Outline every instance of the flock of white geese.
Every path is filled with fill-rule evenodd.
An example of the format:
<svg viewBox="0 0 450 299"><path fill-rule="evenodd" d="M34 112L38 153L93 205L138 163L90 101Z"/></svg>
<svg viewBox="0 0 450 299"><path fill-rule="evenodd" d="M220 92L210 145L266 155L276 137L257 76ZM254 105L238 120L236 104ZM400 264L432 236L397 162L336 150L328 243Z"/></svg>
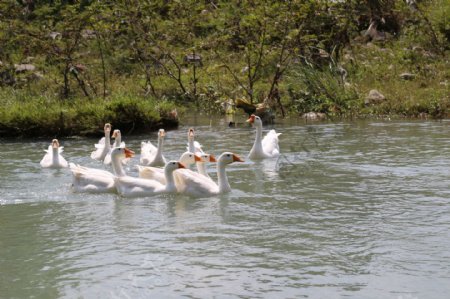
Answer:
<svg viewBox="0 0 450 299"><path fill-rule="evenodd" d="M235 162L245 162L240 157L231 152L223 152L216 161L213 155L205 153L199 143L194 140L195 134L192 128L188 130L188 142L187 151L183 153L178 161L166 161L163 152L163 148L165 133L164 129L160 129L158 135L158 142L156 146L149 142L141 142L140 165L137 165L139 177L128 176L123 167L134 156L134 152L126 147L122 140L120 130L114 130L112 137L115 143L111 144L111 125L107 123L104 127L105 136L95 145L96 150L91 153L91 158L102 162L107 165L111 165L112 172L106 170L82 166L72 163L68 163L62 155L63 149L57 139L53 140L40 163L43 168L62 168L69 167L73 178L72 187L73 192L112 193L117 193L125 197L144 197L162 193L179 193L194 197L207 197L232 191L226 173L226 165ZM278 137L281 133L271 130L262 138L262 120L257 116L251 115L247 122L251 123L256 129L256 135L254 143L247 157L252 160L257 160L275 157L280 154L278 142ZM207 162L217 162L217 183L208 174L206 168ZM195 164L198 171L193 171L188 167Z"/></svg>

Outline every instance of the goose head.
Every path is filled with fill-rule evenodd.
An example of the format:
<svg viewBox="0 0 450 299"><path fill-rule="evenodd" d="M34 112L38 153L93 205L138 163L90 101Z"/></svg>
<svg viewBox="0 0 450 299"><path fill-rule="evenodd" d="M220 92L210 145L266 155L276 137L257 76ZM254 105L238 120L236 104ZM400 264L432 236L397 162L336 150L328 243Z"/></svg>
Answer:
<svg viewBox="0 0 450 299"><path fill-rule="evenodd" d="M168 161L165 166L165 170L172 172L177 169L184 168L186 168L183 163L182 163L178 161Z"/></svg>
<svg viewBox="0 0 450 299"><path fill-rule="evenodd" d="M216 158L211 154L207 154L205 153L200 155L201 161L202 162L217 162Z"/></svg>
<svg viewBox="0 0 450 299"><path fill-rule="evenodd" d="M52 142L52 148L56 149L59 148L59 143L57 139L53 139Z"/></svg>
<svg viewBox="0 0 450 299"><path fill-rule="evenodd" d="M135 152L127 148L123 147L117 147L119 148L114 148L111 152L111 156L112 158L116 157L123 158L131 158L134 156Z"/></svg>
<svg viewBox="0 0 450 299"><path fill-rule="evenodd" d="M194 135L194 130L193 128L189 128L188 133L188 140L190 141L192 140L193 142L194 138L195 134Z"/></svg>
<svg viewBox="0 0 450 299"><path fill-rule="evenodd" d="M119 129L115 129L113 132L112 137L115 139L120 139L121 137L121 133Z"/></svg>
<svg viewBox="0 0 450 299"><path fill-rule="evenodd" d="M219 157L218 162L224 164L230 164L234 162L243 162L245 161L238 156L237 155L230 152L225 152Z"/></svg>
<svg viewBox="0 0 450 299"><path fill-rule="evenodd" d="M108 133L108 135L111 131L111 125L110 123L106 123L104 126L104 130L105 134Z"/></svg>
<svg viewBox="0 0 450 299"><path fill-rule="evenodd" d="M246 122L259 126L262 126L262 121L260 117L253 114L252 114L249 119L246 120Z"/></svg>
<svg viewBox="0 0 450 299"><path fill-rule="evenodd" d="M163 140L166 134L164 129L159 129L158 135L158 139L161 140Z"/></svg>
<svg viewBox="0 0 450 299"><path fill-rule="evenodd" d="M191 165L196 163L197 162L201 162L201 157L191 152L186 152L184 153L183 153L179 160L182 164L187 165Z"/></svg>

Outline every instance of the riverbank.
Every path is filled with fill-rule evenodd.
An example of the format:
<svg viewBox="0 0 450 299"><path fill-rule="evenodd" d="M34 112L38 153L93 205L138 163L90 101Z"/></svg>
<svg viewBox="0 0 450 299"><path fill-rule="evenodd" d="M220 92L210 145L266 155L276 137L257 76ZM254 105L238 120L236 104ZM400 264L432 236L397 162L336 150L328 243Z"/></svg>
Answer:
<svg viewBox="0 0 450 299"><path fill-rule="evenodd" d="M115 128L119 128L127 134L156 130L162 127L167 128L177 127L179 122L176 108L174 104L166 101L156 101L152 99L144 99L125 95L106 100L100 99L89 100L85 99L72 99L64 101L43 97L28 97L23 94L11 94L7 97L4 92L0 98L0 136L5 137L55 137L78 136L98 136L103 134L103 127L106 122L112 123Z"/></svg>
<svg viewBox="0 0 450 299"><path fill-rule="evenodd" d="M326 119L379 118L379 116L397 118L440 119L450 117L450 34L448 14L450 4L441 0L427 1L388 1L365 3L350 1L315 1L269 4L230 3L219 1L215 4L174 2L153 4L137 2L136 8L123 4L110 5L104 2L90 2L57 4L7 2L0 4L4 18L0 23L0 42L3 46L0 55L0 134L11 137L28 136L85 136L101 134L104 122L113 122L128 133L178 125L177 114L183 109L214 115L241 112L238 103L244 103L248 113L262 111L278 120L284 117Z"/></svg>

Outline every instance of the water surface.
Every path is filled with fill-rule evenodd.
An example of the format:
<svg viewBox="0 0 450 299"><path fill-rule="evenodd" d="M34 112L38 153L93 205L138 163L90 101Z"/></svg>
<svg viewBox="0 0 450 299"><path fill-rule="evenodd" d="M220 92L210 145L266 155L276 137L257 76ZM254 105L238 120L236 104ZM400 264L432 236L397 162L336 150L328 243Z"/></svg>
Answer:
<svg viewBox="0 0 450 299"><path fill-rule="evenodd" d="M450 291L450 138L449 121L433 122L399 121L358 121L338 123L300 123L278 124L274 127L279 132L282 155L277 159L254 163L250 161L229 165L228 172L232 193L210 198L197 199L176 195L164 195L148 198L124 199L112 194L89 195L70 192L71 175L69 171L41 169L39 163L50 140L0 141L0 298L54 298L59 297L82 298L211 298L448 298ZM211 123L200 120L189 120L178 130L167 132L165 157L175 159L186 149L186 129L193 124L205 150L218 155L225 150L245 157L253 142L254 130L242 124L230 129L224 120L215 120ZM67 160L87 166L104 167L89 157L96 139L61 139ZM131 137L122 131L124 142L138 153L141 140L155 140L156 133ZM127 167L128 174L136 176L137 157Z"/></svg>

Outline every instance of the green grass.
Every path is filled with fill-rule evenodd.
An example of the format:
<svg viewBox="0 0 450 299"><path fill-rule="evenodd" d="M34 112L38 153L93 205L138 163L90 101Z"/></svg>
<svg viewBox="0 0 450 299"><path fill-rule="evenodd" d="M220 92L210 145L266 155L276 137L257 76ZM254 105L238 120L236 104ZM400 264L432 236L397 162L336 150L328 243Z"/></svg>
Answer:
<svg viewBox="0 0 450 299"><path fill-rule="evenodd" d="M9 90L0 92L0 134L5 137L19 136L28 137L49 137L78 135L82 136L102 134L104 123L109 122L116 128L128 133L150 131L163 127L168 128L177 126L179 121L172 114L176 109L175 105L167 101L158 101L151 99L127 95L116 96L108 100L98 99L89 100L85 99L71 99L63 101L43 96L39 97L30 96L26 93Z"/></svg>

